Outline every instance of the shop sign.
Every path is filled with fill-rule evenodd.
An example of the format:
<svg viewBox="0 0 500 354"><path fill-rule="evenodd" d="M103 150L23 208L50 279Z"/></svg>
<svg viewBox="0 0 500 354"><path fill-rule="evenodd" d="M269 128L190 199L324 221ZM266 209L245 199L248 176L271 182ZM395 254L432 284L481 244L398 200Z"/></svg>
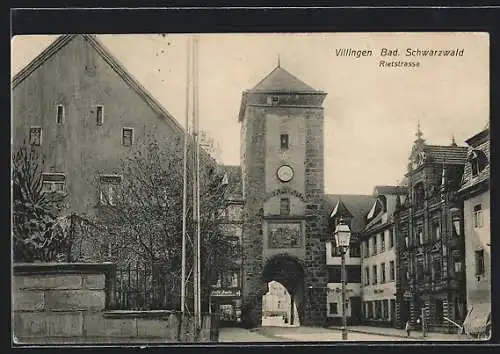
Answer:
<svg viewBox="0 0 500 354"><path fill-rule="evenodd" d="M241 291L239 290L231 290L219 289L217 290L213 290L212 292L212 296L229 297L233 296L237 297L241 296Z"/></svg>

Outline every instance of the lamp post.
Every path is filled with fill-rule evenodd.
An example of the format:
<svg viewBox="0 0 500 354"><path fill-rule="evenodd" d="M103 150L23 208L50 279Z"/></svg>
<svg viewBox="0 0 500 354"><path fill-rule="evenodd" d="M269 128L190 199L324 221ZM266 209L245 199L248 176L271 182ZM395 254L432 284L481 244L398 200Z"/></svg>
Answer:
<svg viewBox="0 0 500 354"><path fill-rule="evenodd" d="M349 247L351 232L349 227L341 218L335 229L334 235L335 239L336 245L339 249L341 254L341 271L342 293L342 340L347 340L348 335L347 328L346 300L346 276L345 255Z"/></svg>

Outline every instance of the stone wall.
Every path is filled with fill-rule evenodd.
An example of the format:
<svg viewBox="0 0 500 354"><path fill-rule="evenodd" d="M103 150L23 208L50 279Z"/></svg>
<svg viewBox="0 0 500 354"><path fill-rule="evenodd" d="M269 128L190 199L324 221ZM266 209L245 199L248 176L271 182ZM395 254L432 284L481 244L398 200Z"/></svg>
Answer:
<svg viewBox="0 0 500 354"><path fill-rule="evenodd" d="M15 264L12 289L13 317L13 339L16 344L44 344L63 343L67 344L90 343L158 343L208 341L217 340L217 331L210 332L218 325L210 315L204 316L201 333L195 339L193 318L181 318L179 311L113 311L107 310L113 305L113 281L115 268L113 264L41 263L39 264Z"/></svg>

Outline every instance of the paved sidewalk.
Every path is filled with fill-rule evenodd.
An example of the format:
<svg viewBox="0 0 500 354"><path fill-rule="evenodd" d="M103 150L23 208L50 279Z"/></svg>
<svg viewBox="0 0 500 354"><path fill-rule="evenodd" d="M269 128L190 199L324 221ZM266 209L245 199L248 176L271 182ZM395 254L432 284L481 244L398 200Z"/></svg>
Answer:
<svg viewBox="0 0 500 354"><path fill-rule="evenodd" d="M379 335L395 337L408 338L405 331L403 329L389 328L383 327L361 326L349 326L348 329L349 332L353 332ZM418 340L435 341L470 341L471 338L465 336L461 336L457 334L451 334L431 332L427 332L425 337L423 337L422 333L423 332L419 331L411 330L410 338ZM330 329L341 330L341 327L337 326L331 326Z"/></svg>
<svg viewBox="0 0 500 354"><path fill-rule="evenodd" d="M219 334L219 342L276 342L281 340L278 338L274 338L269 336L265 336L255 331L247 329L241 328L221 328Z"/></svg>

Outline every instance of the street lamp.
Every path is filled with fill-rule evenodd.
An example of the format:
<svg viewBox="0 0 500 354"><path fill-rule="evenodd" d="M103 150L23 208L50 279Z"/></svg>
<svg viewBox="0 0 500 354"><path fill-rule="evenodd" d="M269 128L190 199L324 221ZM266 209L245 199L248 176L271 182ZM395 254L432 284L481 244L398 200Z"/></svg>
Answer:
<svg viewBox="0 0 500 354"><path fill-rule="evenodd" d="M348 333L347 330L346 298L346 276L345 255L349 247L351 232L349 227L341 218L335 229L334 234L336 245L339 249L341 254L341 271L342 293L342 340L347 340Z"/></svg>

